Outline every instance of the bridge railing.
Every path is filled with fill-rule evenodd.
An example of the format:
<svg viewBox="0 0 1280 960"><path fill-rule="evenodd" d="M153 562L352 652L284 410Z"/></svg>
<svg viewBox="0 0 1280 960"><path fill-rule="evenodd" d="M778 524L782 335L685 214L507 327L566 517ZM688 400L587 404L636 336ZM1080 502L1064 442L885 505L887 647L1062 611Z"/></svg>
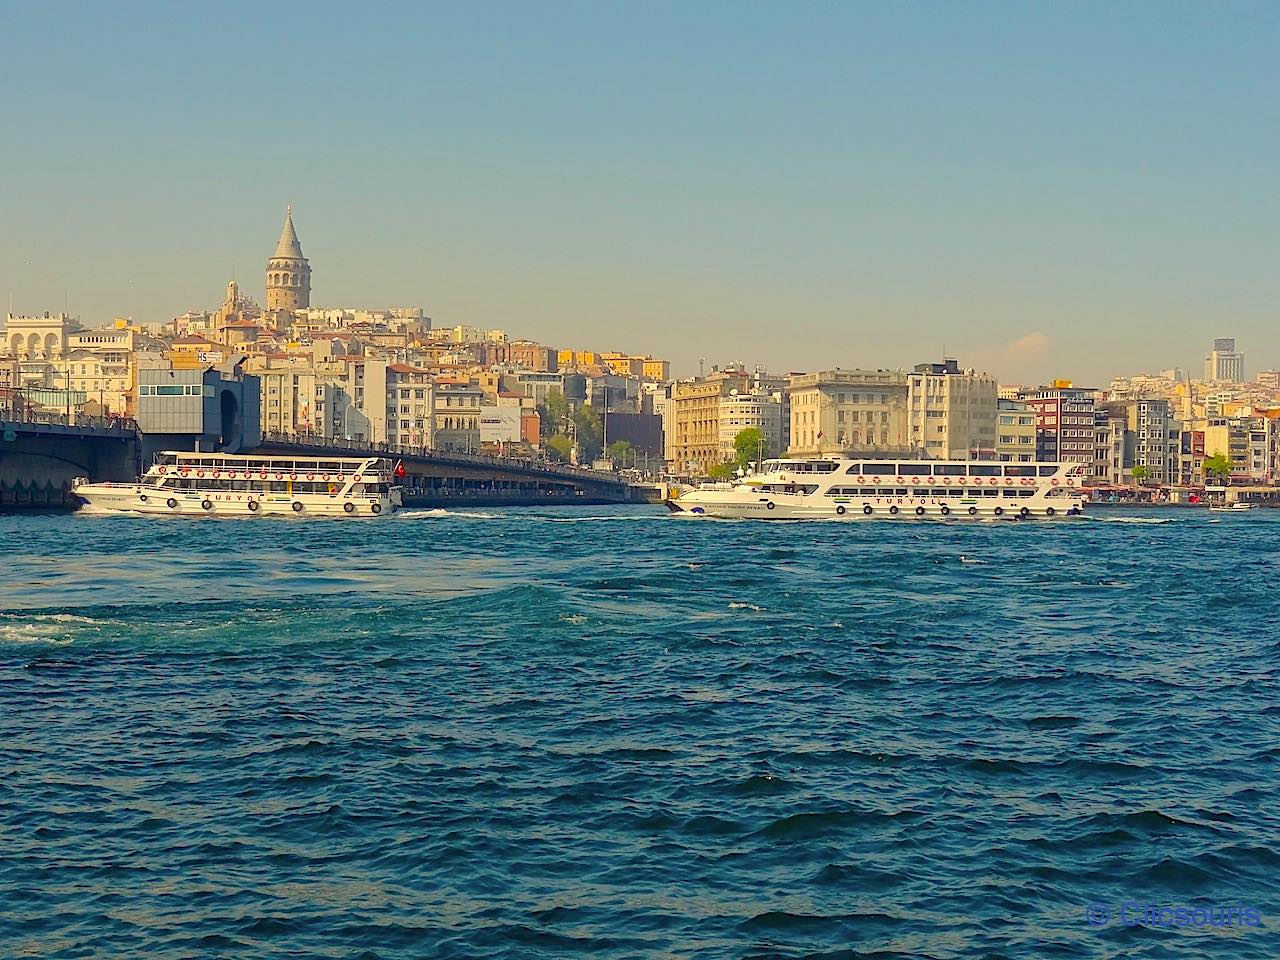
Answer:
<svg viewBox="0 0 1280 960"><path fill-rule="evenodd" d="M123 417L101 417L78 414L53 413L28 409L16 409L0 406L0 421L10 425L53 426L108 431L137 432L137 424L134 419Z"/></svg>
<svg viewBox="0 0 1280 960"><path fill-rule="evenodd" d="M263 431L262 442L315 448L348 450L359 453L374 452L432 460L444 460L483 467L514 469L543 472L549 475L601 482L623 483L616 474L576 467L550 464L525 458L499 456L443 450L418 445L398 444L328 437L311 434L297 434Z"/></svg>

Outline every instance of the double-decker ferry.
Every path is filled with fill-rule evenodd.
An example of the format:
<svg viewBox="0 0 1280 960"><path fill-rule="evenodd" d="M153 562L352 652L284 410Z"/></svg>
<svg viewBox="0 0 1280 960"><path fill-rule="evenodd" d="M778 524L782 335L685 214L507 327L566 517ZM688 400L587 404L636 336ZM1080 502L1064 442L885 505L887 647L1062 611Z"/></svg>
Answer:
<svg viewBox="0 0 1280 960"><path fill-rule="evenodd" d="M93 483L83 478L73 481L71 492L94 510L145 514L241 517L277 515L296 516L368 517L389 515L403 504L396 469L387 458L335 458L265 457L207 453L167 452L157 454L153 465L134 483Z"/></svg>
<svg viewBox="0 0 1280 960"><path fill-rule="evenodd" d="M976 461L886 460L823 458L807 460L765 460L760 471L734 482L704 485L666 502L674 513L719 517L770 519L856 519L879 518L922 519L1049 519L1076 516L1083 512L1082 484L1085 468L1079 464Z"/></svg>

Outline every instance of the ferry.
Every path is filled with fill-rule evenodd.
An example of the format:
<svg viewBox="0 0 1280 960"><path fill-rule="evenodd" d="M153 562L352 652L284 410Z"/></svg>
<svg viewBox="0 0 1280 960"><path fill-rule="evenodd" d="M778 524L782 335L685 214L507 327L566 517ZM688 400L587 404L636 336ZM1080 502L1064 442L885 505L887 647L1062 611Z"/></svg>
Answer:
<svg viewBox="0 0 1280 960"><path fill-rule="evenodd" d="M160 515L242 517L281 515L287 516L364 517L388 516L403 505L398 480L404 469L385 458L331 458L267 457L169 451L157 454L151 467L135 483L94 483L83 477L72 481L72 493L94 511Z"/></svg>
<svg viewBox="0 0 1280 960"><path fill-rule="evenodd" d="M1086 466L1067 463L1012 463L989 461L880 460L834 458L765 461L758 472L732 482L703 485L666 502L672 513L725 518L782 519L1052 519L1079 516L1085 508L1082 487Z"/></svg>

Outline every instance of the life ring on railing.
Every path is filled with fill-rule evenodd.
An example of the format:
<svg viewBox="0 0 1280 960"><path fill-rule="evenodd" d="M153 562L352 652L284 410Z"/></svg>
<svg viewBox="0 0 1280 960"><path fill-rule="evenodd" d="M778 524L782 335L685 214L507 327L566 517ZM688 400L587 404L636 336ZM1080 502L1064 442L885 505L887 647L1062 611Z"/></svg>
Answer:
<svg viewBox="0 0 1280 960"><path fill-rule="evenodd" d="M284 474L281 472L275 472L274 479L278 481L284 479Z"/></svg>
<svg viewBox="0 0 1280 960"><path fill-rule="evenodd" d="M1010 486L1014 484L1014 480L1010 477L1005 477L1005 485Z"/></svg>
<svg viewBox="0 0 1280 960"><path fill-rule="evenodd" d="M205 472L201 469L197 469L196 472L196 476L200 478L202 478L203 477Z"/></svg>
<svg viewBox="0 0 1280 960"><path fill-rule="evenodd" d="M877 485L881 482L879 476L874 476L871 478L871 482L876 485Z"/></svg>
<svg viewBox="0 0 1280 960"><path fill-rule="evenodd" d="M221 471L216 469L211 471L211 475L214 479L220 477Z"/></svg>
<svg viewBox="0 0 1280 960"><path fill-rule="evenodd" d="M264 469L260 470L258 475L260 480L266 480L268 475L267 471Z"/></svg>
<svg viewBox="0 0 1280 960"><path fill-rule="evenodd" d="M944 486L949 486L951 483L951 477L943 477L942 482Z"/></svg>
<svg viewBox="0 0 1280 960"><path fill-rule="evenodd" d="M312 473L308 473L305 478L309 481L314 480L316 474Z"/></svg>
<svg viewBox="0 0 1280 960"><path fill-rule="evenodd" d="M249 479L251 476L251 472L249 469L245 469L242 473L245 479Z"/></svg>
<svg viewBox="0 0 1280 960"><path fill-rule="evenodd" d="M1060 485L1060 481L1055 477L1050 480L1050 486L1056 487Z"/></svg>
<svg viewBox="0 0 1280 960"><path fill-rule="evenodd" d="M189 471L189 468L183 467L178 470L179 475L184 477L188 475Z"/></svg>
<svg viewBox="0 0 1280 960"><path fill-rule="evenodd" d="M296 472L291 472L288 477L290 481L295 481L299 478Z"/></svg>
<svg viewBox="0 0 1280 960"><path fill-rule="evenodd" d="M858 483L863 484L861 483L865 483L865 479L864 476L858 476L856 479Z"/></svg>
<svg viewBox="0 0 1280 960"><path fill-rule="evenodd" d="M353 482L362 482L363 478L362 474L355 474L353 478Z"/></svg>
<svg viewBox="0 0 1280 960"><path fill-rule="evenodd" d="M931 476L927 478L927 482L929 485L933 485L937 482L935 477Z"/></svg>
<svg viewBox="0 0 1280 960"><path fill-rule="evenodd" d="M903 484L906 482L904 478L900 476L896 478L898 484Z"/></svg>
<svg viewBox="0 0 1280 960"><path fill-rule="evenodd" d="M163 465L157 466L157 473L160 475L164 475L167 471L167 467Z"/></svg>

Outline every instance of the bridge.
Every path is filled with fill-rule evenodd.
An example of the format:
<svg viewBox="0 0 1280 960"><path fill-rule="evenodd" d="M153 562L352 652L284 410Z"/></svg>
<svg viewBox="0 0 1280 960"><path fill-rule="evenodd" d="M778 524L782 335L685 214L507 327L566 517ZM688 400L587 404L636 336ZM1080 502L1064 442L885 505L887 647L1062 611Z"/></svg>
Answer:
<svg viewBox="0 0 1280 960"><path fill-rule="evenodd" d="M139 447L136 423L129 419L5 412L0 414L0 509L15 508L35 509L67 507L75 503L69 489L73 478L85 476L98 480L129 482L139 473Z"/></svg>
<svg viewBox="0 0 1280 960"><path fill-rule="evenodd" d="M402 481L407 506L562 504L588 504L640 502L642 497L615 474L518 458L438 450L417 446L351 441L307 435L264 433L260 444L252 453L269 456L383 456L403 462L406 474Z"/></svg>

